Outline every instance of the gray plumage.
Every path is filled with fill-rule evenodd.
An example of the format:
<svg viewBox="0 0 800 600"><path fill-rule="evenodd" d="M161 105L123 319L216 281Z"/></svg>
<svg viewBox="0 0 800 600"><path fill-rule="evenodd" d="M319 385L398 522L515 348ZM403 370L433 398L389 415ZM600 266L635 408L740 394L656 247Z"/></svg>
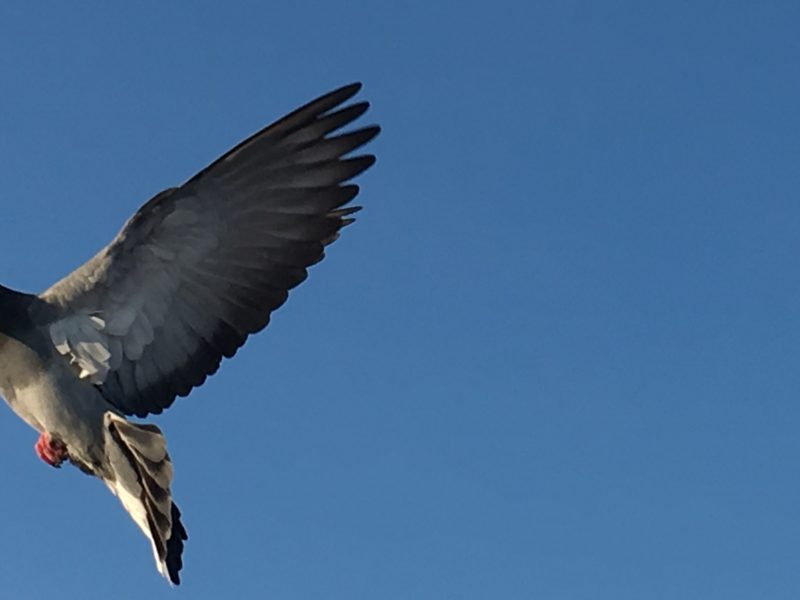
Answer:
<svg viewBox="0 0 800 600"><path fill-rule="evenodd" d="M139 209L110 244L85 264L38 296L0 288L0 391L13 410L59 449L63 444L67 460L106 482L150 540L159 570L176 585L186 533L170 494L172 467L162 433L155 426L131 424L123 416L159 413L217 371L223 357L232 357L250 335L267 326L271 313L286 301L289 290L305 280L308 268L323 259L325 246L335 240L358 207L346 206L358 193L358 186L347 183L374 163L373 155L348 156L379 134L376 125L341 134L340 130L368 110L366 101L342 107L361 87L354 83L318 98L242 142L181 186L162 191Z"/></svg>

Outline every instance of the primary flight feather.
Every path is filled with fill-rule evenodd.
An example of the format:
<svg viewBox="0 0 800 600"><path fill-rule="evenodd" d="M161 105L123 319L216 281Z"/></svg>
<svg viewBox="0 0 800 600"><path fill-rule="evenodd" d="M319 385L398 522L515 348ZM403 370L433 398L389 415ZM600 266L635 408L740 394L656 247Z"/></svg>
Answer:
<svg viewBox="0 0 800 600"><path fill-rule="evenodd" d="M379 134L377 125L341 132L368 109L366 101L345 105L362 87L353 83L314 100L245 140L179 187L163 190L138 210L108 246L75 271L37 296L0 287L0 392L11 408L40 434L34 449L45 462L56 467L67 461L102 480L117 497L150 541L158 570L174 584L178 584L186 531L171 496L172 467L162 432L155 425L131 423L126 417L161 413L179 396L185 396L219 368L222 357L232 357L250 335L266 327L272 312L286 301L289 290L305 280L309 267L323 259L325 246L334 241L359 207L347 205L358 194L358 187L348 182L374 163L373 155L350 155Z"/></svg>

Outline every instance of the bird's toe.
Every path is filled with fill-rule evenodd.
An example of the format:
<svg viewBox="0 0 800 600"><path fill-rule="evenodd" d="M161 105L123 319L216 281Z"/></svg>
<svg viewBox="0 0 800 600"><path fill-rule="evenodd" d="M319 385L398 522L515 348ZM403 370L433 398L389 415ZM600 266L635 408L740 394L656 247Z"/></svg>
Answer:
<svg viewBox="0 0 800 600"><path fill-rule="evenodd" d="M66 445L59 440L52 438L48 433L42 433L35 444L34 449L41 460L53 467L59 468L64 461L68 456Z"/></svg>

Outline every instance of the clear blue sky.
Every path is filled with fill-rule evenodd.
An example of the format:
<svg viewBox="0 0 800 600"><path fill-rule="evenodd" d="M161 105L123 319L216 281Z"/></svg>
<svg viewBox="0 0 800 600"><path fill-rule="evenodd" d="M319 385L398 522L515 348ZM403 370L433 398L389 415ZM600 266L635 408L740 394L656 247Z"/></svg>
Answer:
<svg viewBox="0 0 800 600"><path fill-rule="evenodd" d="M50 470L33 455L34 433L6 409L0 419L2 491L0 506L0 595L4 598L94 598L481 599L796 599L800 594L800 80L800 4L792 2L565 2L316 3L299 2L81 4L54 2L0 7L0 171L3 180L0 280L14 287L38 292L96 252L140 204L162 188L179 183L245 136L320 92L360 79L383 133L370 148L380 160L361 180L364 212L269 325L211 380L156 421L167 433L176 467L175 493L190 533L182 587L172 592L156 573L147 543L104 486L72 469Z"/></svg>

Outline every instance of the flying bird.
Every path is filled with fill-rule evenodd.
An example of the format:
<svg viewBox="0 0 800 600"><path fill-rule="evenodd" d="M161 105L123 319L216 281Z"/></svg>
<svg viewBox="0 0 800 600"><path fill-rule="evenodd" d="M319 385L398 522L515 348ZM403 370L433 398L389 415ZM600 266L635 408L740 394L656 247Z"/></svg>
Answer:
<svg viewBox="0 0 800 600"><path fill-rule="evenodd" d="M306 279L308 268L323 259L325 247L336 239L360 207L349 205L360 189L349 181L374 164L374 155L350 155L380 133L377 125L341 132L368 110L368 102L347 103L362 87L357 82L319 97L246 139L182 185L162 191L142 206L109 244L86 263L42 293L31 295L0 286L0 392L13 411L40 434L34 448L41 460L56 468L67 462L100 479L113 492L151 543L158 571L173 584L179 584L186 531L170 492L173 470L163 434L157 426L128 420L162 412L218 370L223 357L232 358L249 336L267 326L271 313L287 301L288 291Z"/></svg>

